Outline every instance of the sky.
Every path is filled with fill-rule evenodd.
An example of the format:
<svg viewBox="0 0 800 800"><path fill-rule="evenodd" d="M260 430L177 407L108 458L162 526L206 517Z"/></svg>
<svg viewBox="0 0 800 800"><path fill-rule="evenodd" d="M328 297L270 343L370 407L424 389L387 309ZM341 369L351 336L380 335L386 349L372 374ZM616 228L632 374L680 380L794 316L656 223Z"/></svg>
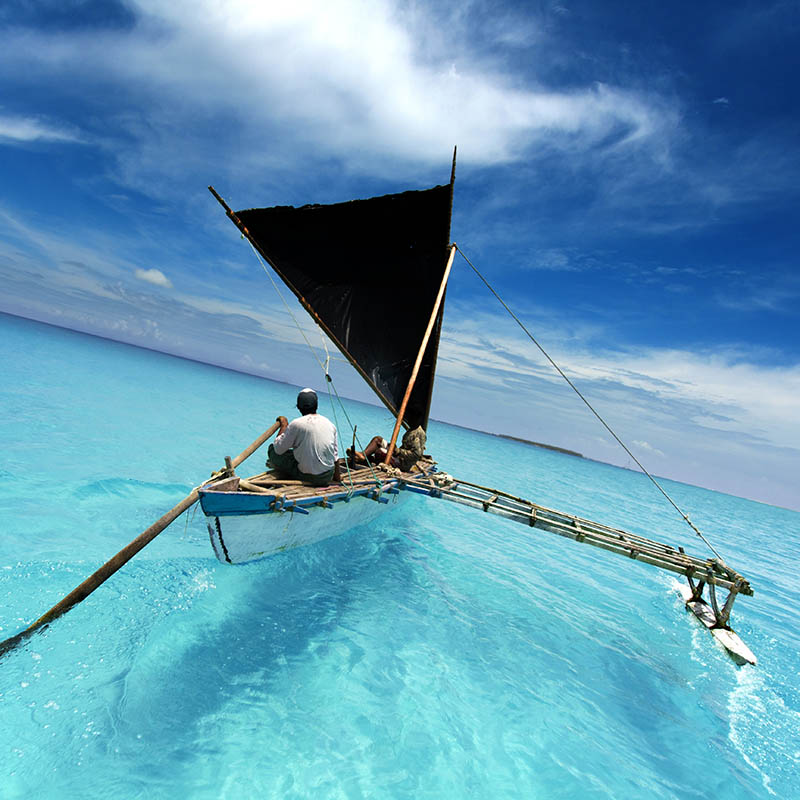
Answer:
<svg viewBox="0 0 800 800"><path fill-rule="evenodd" d="M293 3L202 0L5 0L0 7L0 311L297 384L323 387L325 343L287 291L290 315L257 258L206 190L211 183L233 208L337 202L448 182L453 145L459 146L452 238L642 463L656 475L800 510L800 297L798 200L800 196L800 6L799 2L532 2L524 3L297 0ZM458 256L448 290L432 416L443 421L564 447L623 467L633 464ZM347 362L331 352L331 372L341 395L374 402Z"/></svg>

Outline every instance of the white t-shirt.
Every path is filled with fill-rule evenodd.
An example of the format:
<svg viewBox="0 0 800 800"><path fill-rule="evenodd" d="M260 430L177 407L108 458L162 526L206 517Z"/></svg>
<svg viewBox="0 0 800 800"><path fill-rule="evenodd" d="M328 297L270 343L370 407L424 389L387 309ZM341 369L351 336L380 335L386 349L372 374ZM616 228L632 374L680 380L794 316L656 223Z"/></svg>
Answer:
<svg viewBox="0 0 800 800"><path fill-rule="evenodd" d="M325 416L315 413L304 415L291 421L284 433L278 436L274 443L275 453L281 455L292 449L300 471L310 475L318 475L333 469L338 456L336 427Z"/></svg>

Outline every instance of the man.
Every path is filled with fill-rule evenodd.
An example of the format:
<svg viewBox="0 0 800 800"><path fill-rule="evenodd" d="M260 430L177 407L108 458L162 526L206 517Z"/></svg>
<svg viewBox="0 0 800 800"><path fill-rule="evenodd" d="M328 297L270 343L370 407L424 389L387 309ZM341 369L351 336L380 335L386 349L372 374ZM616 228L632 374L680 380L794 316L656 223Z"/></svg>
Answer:
<svg viewBox="0 0 800 800"><path fill-rule="evenodd" d="M394 451L391 461L391 466L398 467L403 471L410 471L417 462L423 457L426 443L426 433L420 426L415 429L407 431L403 437L401 445ZM385 439L379 436L374 436L363 452L356 451L352 448L348 448L346 452L352 463L367 463L380 464L385 463L389 445Z"/></svg>
<svg viewBox="0 0 800 800"><path fill-rule="evenodd" d="M348 448L346 452L351 465L372 463L377 465L385 462L385 458L388 452L388 443L382 436L375 436L370 441L363 452ZM398 466L397 460L394 455L392 461L392 466Z"/></svg>
<svg viewBox="0 0 800 800"><path fill-rule="evenodd" d="M280 424L280 431L274 443L268 447L267 467L275 470L283 477L300 480L314 486L326 486L333 480L338 482L342 479L339 472L336 428L327 418L317 413L318 401L316 393L311 388L305 388L297 396L297 407L302 416L289 423L286 417L281 416L276 419Z"/></svg>

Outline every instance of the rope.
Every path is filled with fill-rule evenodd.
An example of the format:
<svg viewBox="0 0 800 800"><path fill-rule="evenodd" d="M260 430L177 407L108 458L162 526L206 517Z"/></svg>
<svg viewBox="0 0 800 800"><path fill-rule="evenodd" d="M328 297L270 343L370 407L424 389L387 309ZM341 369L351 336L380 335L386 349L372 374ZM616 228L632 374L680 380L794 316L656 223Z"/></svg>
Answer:
<svg viewBox="0 0 800 800"><path fill-rule="evenodd" d="M332 387L351 430L355 434L355 429L340 396L329 371L331 357L327 347L325 336L320 332L323 346L326 354L326 358L324 364L320 359L295 315L280 290L270 271L257 250L249 240L247 240L250 247L262 269L269 279L275 291L322 371L325 376L326 386L334 417L334 423L338 431L339 426L334 403L330 391ZM348 461L345 457L349 485L352 491L355 486ZM368 461L373 477L377 484L381 486L381 481L372 465ZM361 450L365 449L356 435L356 442Z"/></svg>
<svg viewBox="0 0 800 800"><path fill-rule="evenodd" d="M189 524L194 522L199 504L200 503L195 503L191 514L186 514L184 531L183 536L184 540L187 537Z"/></svg>
<svg viewBox="0 0 800 800"><path fill-rule="evenodd" d="M324 373L327 374L327 370L325 364L321 361L295 316L279 289L271 273L267 268L260 255L251 242L247 240L258 262L269 279L287 311L301 335L313 356Z"/></svg>
<svg viewBox="0 0 800 800"><path fill-rule="evenodd" d="M349 416L345 405L340 396L334 382L327 369L327 367L331 359L327 346L325 337L320 330L323 346L326 352L326 370L325 372L329 398L335 419L336 417L336 412L330 392L331 387L332 388L353 434L353 438L363 452L364 448L357 434L357 429L354 425ZM373 465L367 460L373 478L379 486L382 482ZM352 486L353 484L349 464L345 458L348 474Z"/></svg>
<svg viewBox="0 0 800 800"><path fill-rule="evenodd" d="M585 397L527 329L520 320L507 305L465 254L458 248L459 252L467 263L488 289L496 298L534 344L611 435L686 522L709 548L720 561L724 563L722 556L718 552L676 503L629 449L609 425L593 407Z"/></svg>
<svg viewBox="0 0 800 800"><path fill-rule="evenodd" d="M334 402L329 388L334 384L329 372L330 356L327 348L327 344L323 335L322 339L326 354L326 360L324 369L325 373L327 393L329 398L334 419L334 423L338 432L339 425ZM347 471L348 482L350 487L349 496L354 491L355 486L348 461L345 458L345 464Z"/></svg>
<svg viewBox="0 0 800 800"><path fill-rule="evenodd" d="M332 379L326 375L329 387L332 388L353 434L353 437L360 450L363 452L364 448L357 433L357 429L352 422L348 414L345 406ZM375 469L374 465L367 459L367 465L371 471L372 477L378 486L382 486L382 481ZM348 476L352 482L352 477L350 477L350 467L347 459L344 460L348 471ZM329 397L333 408L333 400L330 394L329 388Z"/></svg>

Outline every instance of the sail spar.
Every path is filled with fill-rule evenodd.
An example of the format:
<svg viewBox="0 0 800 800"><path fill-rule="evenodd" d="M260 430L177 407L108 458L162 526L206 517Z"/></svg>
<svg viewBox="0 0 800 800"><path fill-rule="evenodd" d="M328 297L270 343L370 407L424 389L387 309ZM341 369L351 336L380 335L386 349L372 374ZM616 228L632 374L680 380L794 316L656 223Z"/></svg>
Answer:
<svg viewBox="0 0 800 800"><path fill-rule="evenodd" d="M444 275L448 257L452 192L452 183L442 186L329 205L282 206L244 210L231 214L285 283L396 417ZM403 424L410 428L427 427L443 311L442 304L404 415Z"/></svg>

